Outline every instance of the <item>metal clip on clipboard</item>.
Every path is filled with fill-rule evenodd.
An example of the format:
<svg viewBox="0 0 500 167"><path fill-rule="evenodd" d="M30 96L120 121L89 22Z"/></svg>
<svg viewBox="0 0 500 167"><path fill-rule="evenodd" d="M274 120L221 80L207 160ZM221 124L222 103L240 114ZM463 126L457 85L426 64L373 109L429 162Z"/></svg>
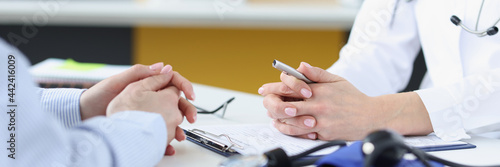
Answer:
<svg viewBox="0 0 500 167"><path fill-rule="evenodd" d="M225 134L222 134L218 135L198 129L193 129L191 130L184 130L188 140L192 142L208 149L224 156L230 156L236 154L240 154L235 150L232 148L244 149L243 147L233 142L229 136ZM223 137L227 139L230 143L232 145L228 145L207 136L207 135L219 138Z"/></svg>

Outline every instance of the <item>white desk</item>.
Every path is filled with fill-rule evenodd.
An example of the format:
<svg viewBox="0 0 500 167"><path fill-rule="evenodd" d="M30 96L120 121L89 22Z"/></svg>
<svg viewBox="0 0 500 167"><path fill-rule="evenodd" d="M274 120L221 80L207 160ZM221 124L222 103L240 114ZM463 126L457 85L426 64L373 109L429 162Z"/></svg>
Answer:
<svg viewBox="0 0 500 167"><path fill-rule="evenodd" d="M263 106L262 103L263 98L261 96L235 91L208 86L198 84L194 84L194 89L197 97L194 104L207 109L213 109L220 105L231 97L235 97L235 100L228 105L224 119L222 119L215 115L206 115L198 114L197 122L194 124L205 125L236 124L270 123L271 118L267 117L266 110ZM174 140L172 144L176 150L176 154L173 156L165 156L157 166L204 166L208 167L213 166L217 166L225 157L201 147L189 141L178 142ZM188 125L188 121L184 121L182 125ZM215 114L221 114L220 110ZM196 160L192 158L196 156Z"/></svg>
<svg viewBox="0 0 500 167"><path fill-rule="evenodd" d="M262 104L263 97L256 95L229 90L207 86L195 84L195 90L197 97L196 105L203 106L213 106L206 109L214 108L222 103L231 97L236 97L235 101L229 104L226 113L225 120L213 115L198 115L198 121L195 123L200 125L235 124L269 123L270 119L267 117L266 110ZM500 150L500 140L478 137L474 137L470 140L465 140L478 146L474 149L455 150L451 151L432 152L432 154L455 162L473 165L500 165L500 158L497 157ZM174 141L172 144L176 150L175 156L165 156L157 166L205 166L207 167L216 166L226 158L192 143L188 141L178 142ZM188 125L187 120L182 125Z"/></svg>
<svg viewBox="0 0 500 167"><path fill-rule="evenodd" d="M52 6L48 6L41 2L47 1L0 1L0 24L25 24L22 18L25 17L32 24L34 16L42 23L47 22L47 25L82 25L111 26L133 26L137 25L164 26L213 27L234 27L257 28L284 28L339 29L350 29L358 10L357 8L349 7L342 7L338 5L295 5L291 4L275 5L268 5L261 3L256 3L228 4L228 10L220 16L222 12L218 12L214 6L215 1L195 0L148 0L143 2L125 1L85 1L57 0L60 5ZM239 0L228 1L231 2L239 2ZM226 2L226 0L217 0L221 2Z"/></svg>

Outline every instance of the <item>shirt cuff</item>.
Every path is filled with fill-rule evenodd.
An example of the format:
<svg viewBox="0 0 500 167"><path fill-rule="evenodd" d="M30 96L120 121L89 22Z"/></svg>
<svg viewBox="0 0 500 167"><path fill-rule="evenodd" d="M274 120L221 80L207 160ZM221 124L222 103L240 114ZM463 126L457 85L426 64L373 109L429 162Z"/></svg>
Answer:
<svg viewBox="0 0 500 167"><path fill-rule="evenodd" d="M414 91L419 95L425 106L428 112L434 132L439 137L443 140L448 141L454 141L464 139L469 139L470 137L466 132L462 118L460 117L461 111L456 107L459 103L453 95L449 90L443 87L434 87L436 88L425 89Z"/></svg>
<svg viewBox="0 0 500 167"><path fill-rule="evenodd" d="M48 112L55 116L63 125L66 128L70 128L75 126L81 123L80 103L80 99L81 95L85 89L63 88L59 88L55 89L41 89L41 105L43 110Z"/></svg>

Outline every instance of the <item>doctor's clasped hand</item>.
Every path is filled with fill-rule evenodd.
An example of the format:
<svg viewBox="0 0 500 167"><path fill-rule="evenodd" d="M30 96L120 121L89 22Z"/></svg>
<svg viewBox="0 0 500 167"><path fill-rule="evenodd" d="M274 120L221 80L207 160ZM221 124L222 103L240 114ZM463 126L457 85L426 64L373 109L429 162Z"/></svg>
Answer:
<svg viewBox="0 0 500 167"><path fill-rule="evenodd" d="M311 139L330 140L340 139L345 140L357 140L361 139L369 133L378 129L388 128L393 129L405 135L424 135L432 132L432 128L429 117L422 102L417 94L413 92L395 94L372 97L366 95L353 86L350 82L339 76L330 73L317 67L313 67L306 63L301 63L298 70L311 80L318 83L306 84L305 82L282 73L280 78L282 82L264 84L259 90L259 94L264 95L264 105L273 121L274 126L280 131L285 134Z"/></svg>

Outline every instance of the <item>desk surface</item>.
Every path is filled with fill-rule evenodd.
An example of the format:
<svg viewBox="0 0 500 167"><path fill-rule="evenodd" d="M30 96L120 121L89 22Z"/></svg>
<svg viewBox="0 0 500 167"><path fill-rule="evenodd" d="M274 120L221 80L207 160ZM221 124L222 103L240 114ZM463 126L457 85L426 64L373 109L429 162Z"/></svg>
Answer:
<svg viewBox="0 0 500 167"><path fill-rule="evenodd" d="M207 109L214 108L222 103L231 97L235 97L234 101L228 105L224 120L215 115L199 115L196 124L201 125L239 124L269 123L271 119L267 117L266 110L262 104L263 97L257 95L245 93L203 85L195 84L194 86L197 97L195 104L203 107L207 106ZM474 149L469 149L448 151L432 152L435 155L455 162L473 165L491 165L500 164L500 160L496 154L500 148L500 140L481 137L474 137L466 141L478 146ZM175 141L171 144L176 148L176 155L172 156L165 156L157 166L216 166L226 158L187 141L179 142ZM182 125L188 125L187 121L184 121Z"/></svg>
<svg viewBox="0 0 500 167"><path fill-rule="evenodd" d="M67 0L53 1L0 1L0 24L20 24L39 25L86 25L109 26L129 26L140 25L155 26L224 27L267 28L302 28L325 29L350 29L358 10L354 7L344 7L334 4L319 5L289 4L284 3L276 5L261 3L248 3L236 0L232 1L220 0L214 1L192 0L183 1L177 0L149 0L141 2L127 1L71 1ZM237 4L233 4L228 2L242 2Z"/></svg>

